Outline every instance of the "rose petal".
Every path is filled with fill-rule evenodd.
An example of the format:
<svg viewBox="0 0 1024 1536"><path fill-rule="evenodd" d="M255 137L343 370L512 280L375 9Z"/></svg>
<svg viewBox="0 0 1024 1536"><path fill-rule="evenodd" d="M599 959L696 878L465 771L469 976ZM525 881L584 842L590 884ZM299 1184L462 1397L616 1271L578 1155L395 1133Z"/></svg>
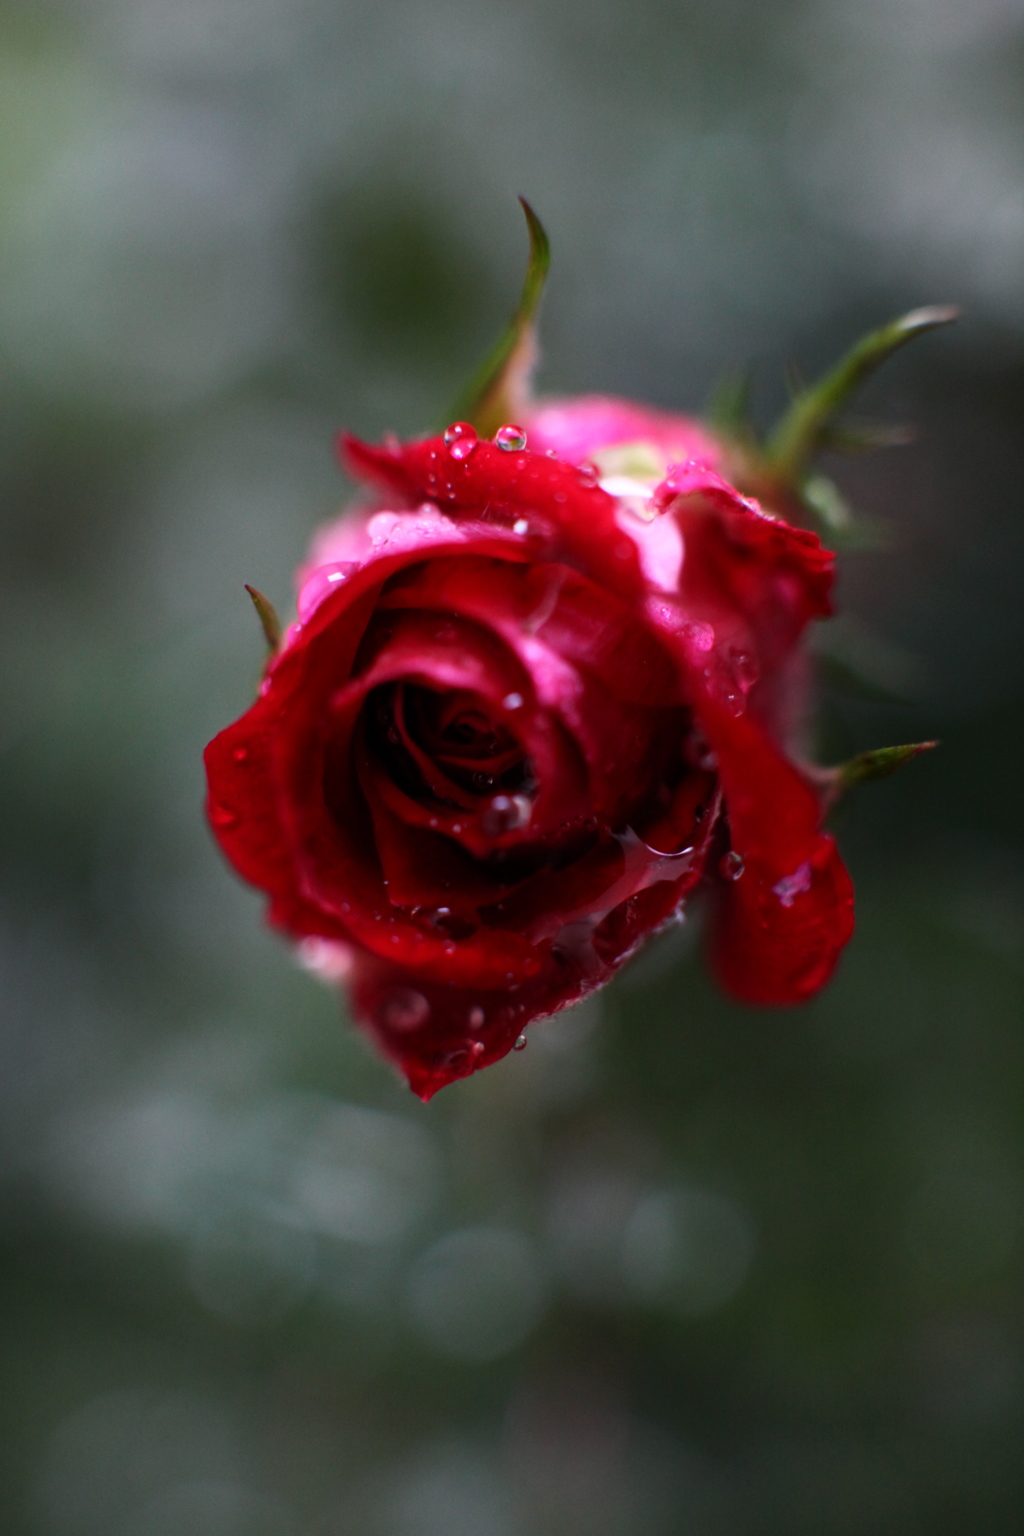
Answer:
<svg viewBox="0 0 1024 1536"><path fill-rule="evenodd" d="M724 987L743 1002L764 1005L786 1005L804 1002L827 982L854 927L853 885L830 836L820 833L808 858L782 881L774 879L775 869L764 870L756 859L748 862L741 877L723 890L713 934L712 956L715 969Z"/></svg>

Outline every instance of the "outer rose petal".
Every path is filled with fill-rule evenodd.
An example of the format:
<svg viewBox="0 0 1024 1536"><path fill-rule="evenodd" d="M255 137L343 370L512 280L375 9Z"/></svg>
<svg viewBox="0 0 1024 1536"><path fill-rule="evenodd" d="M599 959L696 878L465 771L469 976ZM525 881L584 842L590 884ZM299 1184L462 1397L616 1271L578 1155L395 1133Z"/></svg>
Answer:
<svg viewBox="0 0 1024 1536"><path fill-rule="evenodd" d="M763 1005L789 1005L805 1001L827 982L854 927L853 884L830 836L821 833L809 858L789 875L777 881L753 859L740 878L725 889L716 919L711 949L714 968L725 989L744 1002Z"/></svg>
<svg viewBox="0 0 1024 1536"><path fill-rule="evenodd" d="M488 989L427 981L408 970L357 950L350 980L355 1018L406 1077L413 1091L426 1101L447 1084L505 1056L527 1024L572 1004L607 982L643 939L664 926L700 878L715 820L708 816L706 836L694 856L651 861L637 842L634 856L612 860L620 875L608 891L606 874L591 893L575 892L584 899L583 916L571 910L570 879L557 894L562 899L561 917L551 920L554 936L539 946L544 958L540 973L515 988ZM595 916L592 910L607 900L610 909Z"/></svg>
<svg viewBox="0 0 1024 1536"><path fill-rule="evenodd" d="M438 437L391 448L376 448L346 434L339 439L343 459L355 473L402 497L410 507L426 502L440 508L456 522L465 514L505 529L524 523L523 544L528 558L559 560L583 570L611 590L634 597L644 588L636 544L622 535L616 521L617 501L598 486L587 482L574 467L532 452L508 453L483 440L463 460L453 460Z"/></svg>
<svg viewBox="0 0 1024 1536"><path fill-rule="evenodd" d="M820 831L821 806L815 789L778 746L793 730L792 709L785 684L793 675L798 641L809 619L828 613L833 558L814 536L766 515L713 473L689 464L675 471L657 495L682 528L687 551L676 600L649 599L648 612L673 646L689 678L688 694L697 720L717 760L733 850L744 863L740 879L724 883L712 946L716 969L726 989L748 1002L782 1004L802 1001L825 984L853 930L853 887L831 839Z"/></svg>

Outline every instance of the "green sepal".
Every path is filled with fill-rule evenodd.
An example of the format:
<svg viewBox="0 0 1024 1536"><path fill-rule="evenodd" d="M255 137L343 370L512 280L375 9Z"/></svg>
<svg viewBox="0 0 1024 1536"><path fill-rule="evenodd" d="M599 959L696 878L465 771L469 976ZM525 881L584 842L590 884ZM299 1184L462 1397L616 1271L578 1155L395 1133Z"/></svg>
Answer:
<svg viewBox="0 0 1024 1536"><path fill-rule="evenodd" d="M813 385L798 394L769 437L765 453L765 468L782 483L792 485L798 481L810 457L821 447L832 421L856 389L893 353L915 337L956 320L959 311L953 306L930 306L911 311L861 339L835 366Z"/></svg>
<svg viewBox="0 0 1024 1536"><path fill-rule="evenodd" d="M844 535L853 528L855 520L854 513L833 480L823 475L812 475L806 480L801 489L801 497L823 525L835 534Z"/></svg>
<svg viewBox="0 0 1024 1536"><path fill-rule="evenodd" d="M260 591L247 583L244 588L249 593L262 627L269 651L274 655L280 648L283 636L283 627L272 603Z"/></svg>
<svg viewBox="0 0 1024 1536"><path fill-rule="evenodd" d="M930 740L922 742L881 748L859 754L834 770L836 787L840 790L846 790L861 784L889 776L909 761L923 753L938 747L938 741Z"/></svg>
<svg viewBox="0 0 1024 1536"><path fill-rule="evenodd" d="M822 433L819 445L822 451L841 454L854 455L885 449L906 446L914 442L917 437L916 428L909 424L892 424L861 422L847 422L827 426Z"/></svg>
<svg viewBox="0 0 1024 1536"><path fill-rule="evenodd" d="M749 367L727 369L721 374L716 382L708 401L705 416L710 426L722 436L753 445L756 441L756 435L749 419L751 380Z"/></svg>
<svg viewBox="0 0 1024 1536"><path fill-rule="evenodd" d="M833 480L823 475L815 474L808 477L800 487L799 494L802 504L827 531L830 542L834 548L866 550L884 547L888 541L885 526L880 520L866 518L854 512Z"/></svg>
<svg viewBox="0 0 1024 1536"><path fill-rule="evenodd" d="M463 420L473 425L482 436L490 437L503 424L514 421L525 405L529 378L536 359L535 321L550 263L550 244L545 230L528 202L520 197L528 228L530 245L526 274L518 307L493 349L471 378L454 404L446 421Z"/></svg>

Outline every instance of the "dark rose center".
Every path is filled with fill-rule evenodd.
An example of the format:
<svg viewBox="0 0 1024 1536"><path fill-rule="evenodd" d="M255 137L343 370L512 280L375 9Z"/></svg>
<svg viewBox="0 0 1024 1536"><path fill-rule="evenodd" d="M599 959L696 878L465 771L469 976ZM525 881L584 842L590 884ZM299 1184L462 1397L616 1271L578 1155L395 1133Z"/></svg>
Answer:
<svg viewBox="0 0 1024 1536"><path fill-rule="evenodd" d="M402 791L419 800L431 800L456 807L465 805L466 796L485 798L498 794L533 794L534 779L529 758L507 724L494 718L485 699L474 693L462 691L441 692L419 684L397 682L380 686L369 695L365 708L368 746Z"/></svg>

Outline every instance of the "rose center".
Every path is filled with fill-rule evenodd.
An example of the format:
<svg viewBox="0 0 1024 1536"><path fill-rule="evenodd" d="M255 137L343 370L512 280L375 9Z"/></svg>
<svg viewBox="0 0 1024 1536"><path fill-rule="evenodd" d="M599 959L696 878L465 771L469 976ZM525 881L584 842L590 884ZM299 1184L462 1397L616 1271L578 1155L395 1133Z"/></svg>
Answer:
<svg viewBox="0 0 1024 1536"><path fill-rule="evenodd" d="M397 682L377 687L367 700L368 739L371 748L397 784L416 799L427 798L454 806L465 806L466 796L486 798L498 794L531 794L535 783L530 761L520 742L502 721L495 719L483 697L467 691L440 692L420 684Z"/></svg>

